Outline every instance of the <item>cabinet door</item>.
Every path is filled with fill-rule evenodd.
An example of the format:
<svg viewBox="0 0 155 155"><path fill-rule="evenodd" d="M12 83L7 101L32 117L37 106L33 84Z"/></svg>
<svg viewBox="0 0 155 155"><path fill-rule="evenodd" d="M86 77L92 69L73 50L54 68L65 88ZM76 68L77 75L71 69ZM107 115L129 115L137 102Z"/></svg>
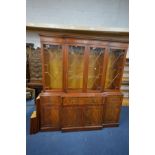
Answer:
<svg viewBox="0 0 155 155"><path fill-rule="evenodd" d="M82 125L82 108L79 106L63 106L62 122L62 129L66 128L70 129L68 128L72 129L71 128L81 127Z"/></svg>
<svg viewBox="0 0 155 155"><path fill-rule="evenodd" d="M40 124L41 130L47 130L45 129L49 130L47 129L53 130L51 129L56 130L60 129L60 118L61 102L61 97L56 96L52 96L48 95L50 96L44 95L46 96L40 96L40 116L41 120Z"/></svg>
<svg viewBox="0 0 155 155"><path fill-rule="evenodd" d="M61 45L53 44L43 44L43 62L44 80L44 85L45 89L62 89L63 73L62 75L63 69L63 56L62 47Z"/></svg>
<svg viewBox="0 0 155 155"><path fill-rule="evenodd" d="M83 113L84 117L84 126L102 126L102 122L104 121L102 121L103 115L102 116L103 112L103 106L101 105L97 106L85 106Z"/></svg>
<svg viewBox="0 0 155 155"><path fill-rule="evenodd" d="M85 47L83 46L79 46L69 45L67 49L69 50L67 50L68 60L68 74L67 79L68 77L67 86L68 90L77 90L81 91L83 87L83 79L84 63L84 57Z"/></svg>
<svg viewBox="0 0 155 155"><path fill-rule="evenodd" d="M41 109L41 129L60 129L60 116L59 118L60 114L60 106L44 105L43 105Z"/></svg>
<svg viewBox="0 0 155 155"><path fill-rule="evenodd" d="M87 87L88 91L94 90L96 91L100 91L102 86L101 87L101 82L103 74L103 68L104 58L105 48L101 47L89 47L89 51L88 68L88 78Z"/></svg>
<svg viewBox="0 0 155 155"><path fill-rule="evenodd" d="M122 98L124 97L120 96L110 96L106 98L105 105L105 114L103 120L103 124L114 123L118 123L119 119L120 111L121 110Z"/></svg>
<svg viewBox="0 0 155 155"><path fill-rule="evenodd" d="M118 49L110 48L109 52L108 53L108 62L106 75L105 88L106 89L119 89L120 87L120 85L122 77L122 73L123 73L125 57L126 53L125 49Z"/></svg>

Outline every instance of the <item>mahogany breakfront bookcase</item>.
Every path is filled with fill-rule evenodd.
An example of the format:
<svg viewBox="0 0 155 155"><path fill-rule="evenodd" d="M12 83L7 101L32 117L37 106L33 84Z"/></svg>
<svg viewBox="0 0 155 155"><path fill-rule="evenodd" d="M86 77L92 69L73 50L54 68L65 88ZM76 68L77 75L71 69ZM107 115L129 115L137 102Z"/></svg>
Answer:
<svg viewBox="0 0 155 155"><path fill-rule="evenodd" d="M121 81L128 47L128 37L127 39L123 36L104 35L94 36L94 35L63 33L42 33L40 36L41 43L42 63L43 90L40 94L36 101L36 115L38 131L56 130L67 131L79 130L100 129L104 127L113 127L119 125L119 118L123 96L120 90Z"/></svg>

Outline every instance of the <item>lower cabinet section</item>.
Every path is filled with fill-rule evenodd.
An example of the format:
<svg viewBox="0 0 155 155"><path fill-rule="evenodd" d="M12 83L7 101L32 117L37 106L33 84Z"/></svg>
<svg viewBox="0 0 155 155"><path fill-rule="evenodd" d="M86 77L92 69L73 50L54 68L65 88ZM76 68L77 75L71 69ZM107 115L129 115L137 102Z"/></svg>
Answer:
<svg viewBox="0 0 155 155"><path fill-rule="evenodd" d="M102 129L100 128L106 127L117 126L119 123L119 118L123 96L119 93L115 94L111 93L106 94L102 93L100 93L100 95L95 96L90 94L85 96L81 96L77 94L76 96L71 96L73 95L67 96L67 94L64 98L63 94L57 94L45 93L41 93L39 100L39 102L37 99L37 118L38 122L39 130L43 131L54 130L70 131L77 130Z"/></svg>

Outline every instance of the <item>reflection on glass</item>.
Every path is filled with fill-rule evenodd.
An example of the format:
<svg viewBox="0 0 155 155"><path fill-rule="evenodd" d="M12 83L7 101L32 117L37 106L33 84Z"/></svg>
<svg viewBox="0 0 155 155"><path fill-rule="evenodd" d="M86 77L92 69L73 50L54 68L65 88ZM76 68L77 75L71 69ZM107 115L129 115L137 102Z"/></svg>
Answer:
<svg viewBox="0 0 155 155"><path fill-rule="evenodd" d="M106 77L105 88L108 89L117 89L118 87L119 82L120 78L120 72L123 62L124 54L124 50L116 49L111 49L109 53L109 56L107 70Z"/></svg>
<svg viewBox="0 0 155 155"><path fill-rule="evenodd" d="M69 46L68 55L68 88L78 89L83 87L83 76L84 60L84 47L78 46Z"/></svg>
<svg viewBox="0 0 155 155"><path fill-rule="evenodd" d="M92 48L91 46L90 50L89 59L88 74L88 79L87 88L89 89L96 90L100 90L101 86L101 81L103 66L103 65L104 49L102 48Z"/></svg>
<svg viewBox="0 0 155 155"><path fill-rule="evenodd" d="M53 89L57 89L62 88L62 47L59 45L47 45L47 44L43 46L44 48L44 59L45 67L44 65L45 75L45 84L47 88Z"/></svg>

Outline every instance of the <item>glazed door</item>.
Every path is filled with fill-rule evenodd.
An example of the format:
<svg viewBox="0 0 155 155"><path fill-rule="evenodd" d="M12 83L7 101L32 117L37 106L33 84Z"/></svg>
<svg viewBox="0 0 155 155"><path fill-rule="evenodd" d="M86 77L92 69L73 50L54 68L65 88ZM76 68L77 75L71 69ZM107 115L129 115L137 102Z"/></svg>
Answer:
<svg viewBox="0 0 155 155"><path fill-rule="evenodd" d="M121 81L124 67L126 52L126 50L122 48L123 49L119 48L110 48L108 52L108 59L106 75L105 88L105 90L116 90L120 88Z"/></svg>
<svg viewBox="0 0 155 155"><path fill-rule="evenodd" d="M78 92L82 92L83 86L84 64L85 47L86 46L78 45L68 45L67 48L67 89L68 93L69 91L73 92L72 91Z"/></svg>
<svg viewBox="0 0 155 155"><path fill-rule="evenodd" d="M63 46L59 44L53 44L55 43L48 44L50 43L46 44L45 43L42 45L43 53L43 67L42 65L43 71L43 75L44 89L49 90L54 90L54 91L58 90L62 90L63 88Z"/></svg>
<svg viewBox="0 0 155 155"><path fill-rule="evenodd" d="M88 76L87 83L87 92L101 92L102 90L103 85L105 77L104 68L105 70L105 56L106 48L104 47L97 47L91 46L89 47L88 48L88 74L87 78Z"/></svg>

